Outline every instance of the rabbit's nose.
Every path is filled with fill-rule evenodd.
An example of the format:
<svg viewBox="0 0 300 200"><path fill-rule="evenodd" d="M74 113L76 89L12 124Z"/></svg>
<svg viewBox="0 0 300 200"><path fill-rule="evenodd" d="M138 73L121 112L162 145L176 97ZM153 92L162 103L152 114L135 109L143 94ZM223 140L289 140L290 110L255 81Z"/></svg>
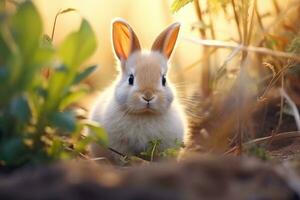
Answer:
<svg viewBox="0 0 300 200"><path fill-rule="evenodd" d="M148 90L146 90L142 95L142 99L148 103L152 100L154 100L155 96L153 92Z"/></svg>
<svg viewBox="0 0 300 200"><path fill-rule="evenodd" d="M141 97L143 98L143 100L147 101L148 103L155 98L154 97L154 96L149 97L145 96Z"/></svg>

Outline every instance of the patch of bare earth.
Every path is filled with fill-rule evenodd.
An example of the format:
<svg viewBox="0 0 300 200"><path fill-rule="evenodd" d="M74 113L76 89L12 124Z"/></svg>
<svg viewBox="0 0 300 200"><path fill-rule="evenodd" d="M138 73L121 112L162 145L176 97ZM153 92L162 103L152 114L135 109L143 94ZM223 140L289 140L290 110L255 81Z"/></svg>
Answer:
<svg viewBox="0 0 300 200"><path fill-rule="evenodd" d="M283 161L299 159L300 157L300 138L290 138L292 139L287 139L284 141L278 141L274 142L269 146L268 151L269 154L272 159L279 161Z"/></svg>
<svg viewBox="0 0 300 200"><path fill-rule="evenodd" d="M294 176L286 176L290 173L289 169L283 168L279 168L273 165L253 159L238 157L229 157L217 158L211 157L199 158L199 157L177 163L173 162L154 164L146 166L122 169L88 162L78 162L64 163L47 166L41 166L37 168L27 168L17 171L12 174L0 176L0 195L1 199L43 200L78 199L87 199L92 200L97 199L148 200L152 199L167 200L197 200L201 199L210 200L237 200L244 199L267 200L293 200L300 199L300 192L297 186L299 179Z"/></svg>

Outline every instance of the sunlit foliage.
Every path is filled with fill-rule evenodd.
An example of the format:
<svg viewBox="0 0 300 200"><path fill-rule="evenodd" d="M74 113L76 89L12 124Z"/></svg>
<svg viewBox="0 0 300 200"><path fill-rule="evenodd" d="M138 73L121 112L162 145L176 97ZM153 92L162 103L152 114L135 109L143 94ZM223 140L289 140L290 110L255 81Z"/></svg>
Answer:
<svg viewBox="0 0 300 200"><path fill-rule="evenodd" d="M80 70L79 68L93 53L97 47L95 35L88 22L83 18L79 30L72 33L57 47L53 46L50 37L43 35L43 25L41 17L36 8L29 0L17 5L15 13L9 12L4 8L5 4L1 4L0 21L0 166L19 166L28 163L48 162L54 160L71 158L84 149L87 143L92 139L105 143L106 139L104 131L97 124L83 120L79 121L70 105L80 99L89 90L87 86L80 83L97 67L93 66ZM95 137L81 138L81 131L87 126L93 129Z"/></svg>

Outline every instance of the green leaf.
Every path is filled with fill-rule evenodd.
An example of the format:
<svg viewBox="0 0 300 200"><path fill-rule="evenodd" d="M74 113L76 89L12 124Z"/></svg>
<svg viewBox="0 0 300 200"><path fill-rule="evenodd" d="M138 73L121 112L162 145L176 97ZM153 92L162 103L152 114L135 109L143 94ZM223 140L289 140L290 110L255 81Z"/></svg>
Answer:
<svg viewBox="0 0 300 200"><path fill-rule="evenodd" d="M47 104L48 104L50 108L48 109L52 109L56 107L58 102L60 102L64 95L65 95L66 81L65 81L68 71L68 69L64 66L60 66L60 67L56 69L52 76L50 78L49 83Z"/></svg>
<svg viewBox="0 0 300 200"><path fill-rule="evenodd" d="M0 65L8 64L7 63L7 59L10 55L11 51L9 48L8 44L6 43L9 41L7 41L3 38L1 34L0 35Z"/></svg>
<svg viewBox="0 0 300 200"><path fill-rule="evenodd" d="M57 160L65 160L70 159L71 154L66 151L65 150L65 145L64 141L60 138L59 137L55 137L52 139L52 143L50 147L48 149L47 147L47 152L51 157L52 159Z"/></svg>
<svg viewBox="0 0 300 200"><path fill-rule="evenodd" d="M85 126L87 126L91 132L94 140L101 144L105 146L108 144L108 137L106 132L104 128L101 127L97 122L91 121L86 121L84 122L83 122Z"/></svg>
<svg viewBox="0 0 300 200"><path fill-rule="evenodd" d="M65 108L73 103L74 103L78 101L83 97L86 95L87 91L87 89L83 88L77 91L71 92L64 97L60 103L60 107L58 107L62 110L65 109Z"/></svg>
<svg viewBox="0 0 300 200"><path fill-rule="evenodd" d="M54 54L54 49L46 48L38 48L38 49L32 56L31 54L30 63L26 63L26 67L24 64L22 67L21 72L19 75L18 81L15 85L20 86L21 90L28 88L34 87L34 85L39 78L41 76L40 71L43 67L48 67L51 63L52 65Z"/></svg>
<svg viewBox="0 0 300 200"><path fill-rule="evenodd" d="M97 44L96 41L96 37L89 23L85 20L83 20L81 24L80 28L78 32L71 33L63 42L60 47L58 51L59 56L68 67L71 68L77 69L77 67L81 65L85 60L91 56L96 49Z"/></svg>
<svg viewBox="0 0 300 200"><path fill-rule="evenodd" d="M76 152L65 148L73 142L80 141L82 129L87 128L76 116L79 112L64 111L67 106L76 101L84 95L88 89L75 84L79 83L96 69L95 65L81 71L79 67L92 55L96 48L96 37L91 27L86 20L82 21L79 30L67 36L58 48L54 47L49 36L43 34L42 21L37 9L30 0L18 0L18 5L9 12L0 8L0 102L0 165L9 167L25 165L29 163L42 163L74 157ZM78 147L82 152L91 140L104 144L107 140L106 134L102 128L94 124L89 124L95 134L89 139L82 141ZM42 68L51 69L51 75L46 77L41 74ZM60 15L75 10L71 8L60 11ZM5 9L4 1L0 0L0 7Z"/></svg>
<svg viewBox="0 0 300 200"><path fill-rule="evenodd" d="M5 66L0 66L0 87L1 89L3 85L4 87L8 78L9 72L7 67Z"/></svg>
<svg viewBox="0 0 300 200"><path fill-rule="evenodd" d="M31 1L25 1L24 3L20 4L16 13L12 20L12 25L13 29L14 37L21 50L24 54L24 57L30 56L35 50L38 47L43 28L42 27L42 21L40 16L36 8Z"/></svg>
<svg viewBox="0 0 300 200"><path fill-rule="evenodd" d="M0 10L1 12L5 10L5 3L7 2L3 1L0 1Z"/></svg>
<svg viewBox="0 0 300 200"><path fill-rule="evenodd" d="M26 151L28 150L25 145L21 138L17 137L10 137L12 138L7 138L5 142L1 144L0 145L0 160L1 160L5 161L5 165L9 165L8 166L12 165L16 165L20 164L26 160L27 153Z"/></svg>
<svg viewBox="0 0 300 200"><path fill-rule="evenodd" d="M74 113L71 111L66 111L64 112L57 112L50 115L50 123L58 128L68 132L72 132L76 130L76 121Z"/></svg>
<svg viewBox="0 0 300 200"><path fill-rule="evenodd" d="M52 41L49 35L45 34L44 34L42 38L41 45L43 47L52 49L53 48Z"/></svg>
<svg viewBox="0 0 300 200"><path fill-rule="evenodd" d="M31 110L28 102L28 98L24 95L20 95L22 96L15 97L12 101L10 105L10 113L18 119L22 121L23 122L27 122L30 120L31 116Z"/></svg>
<svg viewBox="0 0 300 200"><path fill-rule="evenodd" d="M74 144L74 148L77 152L81 152L85 150L86 150L88 144L90 144L93 140L93 138L88 136L84 138L82 139L81 139Z"/></svg>
<svg viewBox="0 0 300 200"><path fill-rule="evenodd" d="M97 67L97 65L93 65L93 66L88 67L81 72L77 74L74 80L73 84L77 84L81 82L84 79L90 75L90 74L94 72Z"/></svg>
<svg viewBox="0 0 300 200"><path fill-rule="evenodd" d="M173 14L174 13L178 11L183 7L189 3L193 2L193 0L174 0L171 6L171 10Z"/></svg>
<svg viewBox="0 0 300 200"><path fill-rule="evenodd" d="M34 55L32 58L32 62L36 67L37 65L37 69L44 67L48 67L46 66L53 63L50 62L53 62L54 53L55 53L53 49L47 48L40 48Z"/></svg>

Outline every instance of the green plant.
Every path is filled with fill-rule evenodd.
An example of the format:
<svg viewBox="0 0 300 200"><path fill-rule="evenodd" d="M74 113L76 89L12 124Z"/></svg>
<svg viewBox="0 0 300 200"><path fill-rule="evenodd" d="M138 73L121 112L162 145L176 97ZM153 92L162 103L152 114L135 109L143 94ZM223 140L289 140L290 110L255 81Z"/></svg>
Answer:
<svg viewBox="0 0 300 200"><path fill-rule="evenodd" d="M29 163L49 162L54 160L72 158L79 152L83 151L88 142L95 139L105 145L107 139L104 130L95 123L77 119L75 112L69 107L88 91L87 86L79 83L94 70L95 66L89 67L82 71L78 69L84 62L96 50L96 40L95 35L88 22L83 18L79 30L68 35L59 47L54 47L48 37L43 36L42 20L36 8L32 2L26 1L17 5L15 13L5 11L4 4L0 4L0 120L0 166L18 166ZM96 135L92 137L81 138L81 132L86 127L91 128ZM51 76L44 76L42 72L51 69ZM73 145L72 152L66 147Z"/></svg>
<svg viewBox="0 0 300 200"><path fill-rule="evenodd" d="M174 0L171 6L171 10L173 13L178 11L183 7L189 3L193 2L193 0Z"/></svg>
<svg viewBox="0 0 300 200"><path fill-rule="evenodd" d="M270 157L268 153L266 148L260 145L252 145L248 147L245 150L245 151L248 156L252 156L263 160L269 160L270 158Z"/></svg>
<svg viewBox="0 0 300 200"><path fill-rule="evenodd" d="M163 142L159 139L154 140L150 141L148 147L146 151L140 153L141 156L147 160L151 161L151 162L157 159L162 158L176 158L178 154L180 149L183 145L182 143L177 140L174 141L174 147L168 148L163 151L160 151L160 146L162 143Z"/></svg>

